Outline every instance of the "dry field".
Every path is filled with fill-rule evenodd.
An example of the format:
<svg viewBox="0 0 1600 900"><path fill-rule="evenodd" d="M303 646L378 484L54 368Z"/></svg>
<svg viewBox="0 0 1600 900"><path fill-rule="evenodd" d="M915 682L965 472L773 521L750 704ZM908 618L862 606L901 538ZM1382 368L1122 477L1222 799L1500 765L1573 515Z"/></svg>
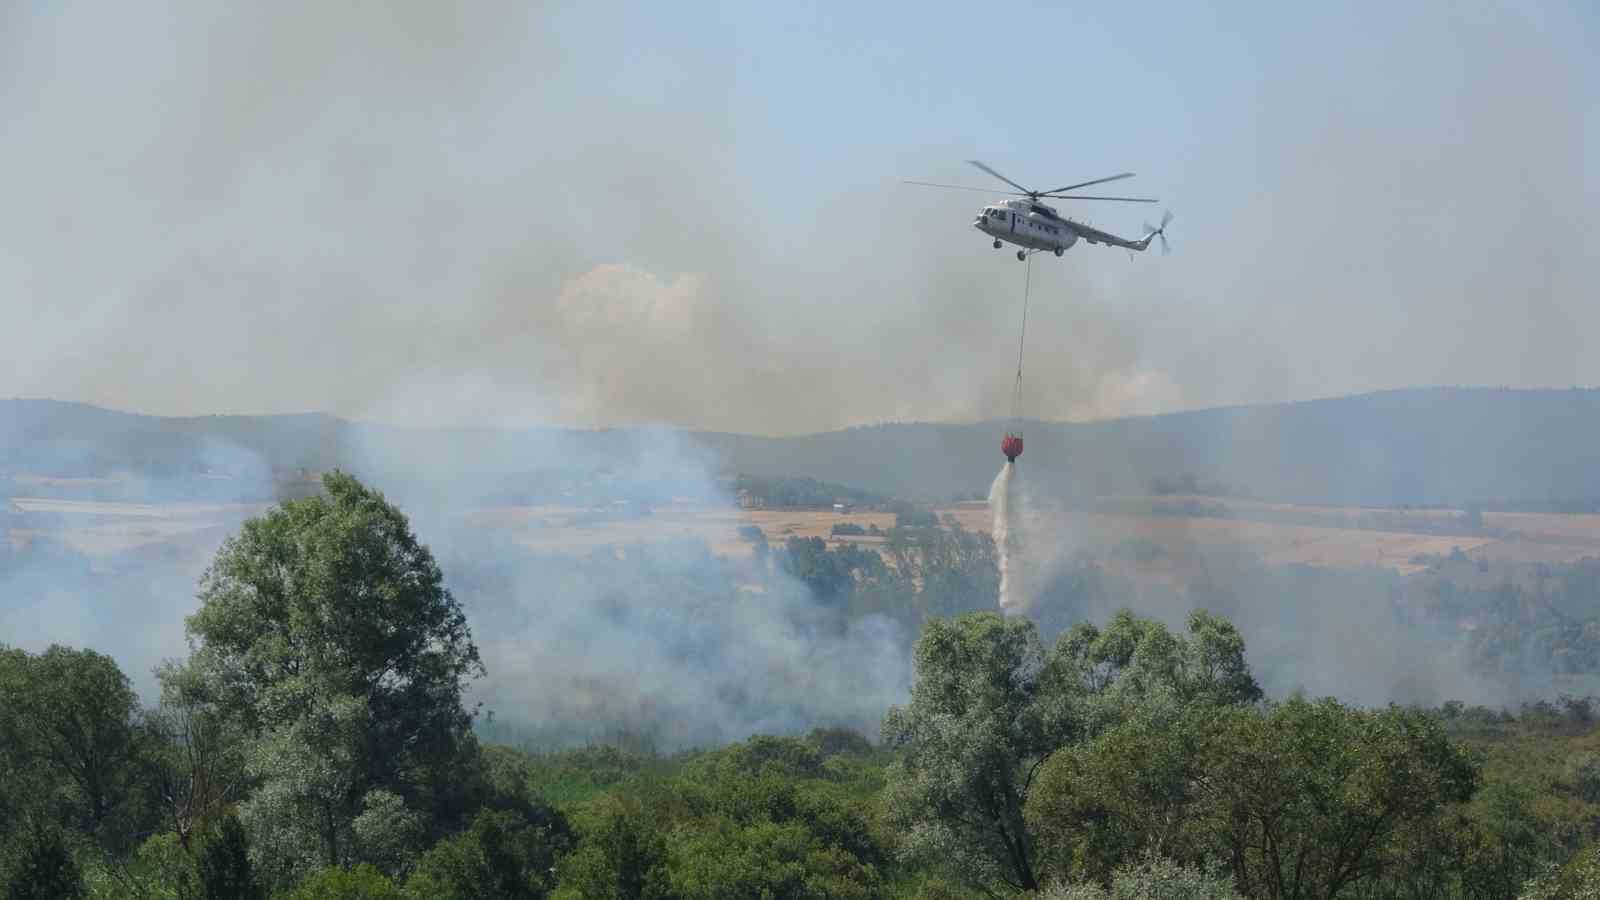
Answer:
<svg viewBox="0 0 1600 900"><path fill-rule="evenodd" d="M779 543L791 537L820 537L831 541L831 526L844 521L886 530L894 525L893 514L868 512L839 514L829 511L799 510L745 510L733 508L662 508L643 516L630 516L622 512L609 517L581 507L504 507L475 512L473 521L504 531L529 548L540 552L569 550L682 538L705 540L716 554L748 555L753 545L739 536L741 526L757 525L770 543ZM843 539L862 543L876 543L882 539L868 536Z"/></svg>
<svg viewBox="0 0 1600 900"><path fill-rule="evenodd" d="M1161 548L1154 561L1139 564L1149 574L1178 571L1214 552L1248 552L1271 564L1298 563L1337 567L1382 566L1408 574L1421 568L1413 558L1461 550L1470 556L1494 561L1559 562L1600 555L1600 515L1486 513L1483 522L1496 536L1445 535L1415 531L1350 527L1361 515L1400 516L1411 522L1448 522L1451 511L1397 511L1202 500L1228 509L1230 515L1257 513L1288 514L1300 520L1293 524L1242 518L1073 512L1048 514L1036 524L1062 550L1105 558L1154 545ZM739 534L742 527L756 525L773 545L795 536L876 545L883 539L870 536L833 539L831 527L842 522L888 530L894 517L887 513L685 507L662 507L642 515L626 510L552 506L482 508L469 514L466 521L538 552L577 552L600 547L685 538L706 541L715 553L732 556L750 554L752 545ZM88 554L107 554L198 540L218 540L261 507L94 503L17 497L9 501L6 537L15 548L46 536ZM970 530L987 532L992 525L988 505L979 501L940 509Z"/></svg>
<svg viewBox="0 0 1600 900"><path fill-rule="evenodd" d="M13 548L20 549L36 540L46 538L57 541L78 552L94 555L115 554L168 544L234 527L246 517L264 510L266 506L183 504L139 504L17 497L9 500L9 509L0 504L0 509L10 513L14 523L1 537L7 538Z"/></svg>
<svg viewBox="0 0 1600 900"><path fill-rule="evenodd" d="M1036 526L1069 549L1105 557L1135 541L1160 545L1163 558L1178 562L1225 550L1245 550L1272 564L1299 563L1335 567L1381 566L1408 573L1424 568L1412 560L1421 555L1447 555L1457 548L1476 559L1567 562L1589 555L1600 556L1600 516L1485 514L1487 527L1517 532L1509 537L1450 535L1225 518L1140 515L1078 512L1050 514ZM831 542L880 543L877 537L830 537L833 524L844 522L887 529L894 523L889 514L798 510L660 509L647 516L600 521L583 510L546 507L485 510L476 517L486 527L503 529L532 550L553 551L673 538L694 538L708 541L714 552L730 555L750 553L750 545L737 534L740 526L759 526L771 544L792 537L820 537ZM939 509L969 530L988 532L993 522L987 505L981 501ZM1275 506L1276 511L1327 513L1330 521L1341 514L1385 511Z"/></svg>

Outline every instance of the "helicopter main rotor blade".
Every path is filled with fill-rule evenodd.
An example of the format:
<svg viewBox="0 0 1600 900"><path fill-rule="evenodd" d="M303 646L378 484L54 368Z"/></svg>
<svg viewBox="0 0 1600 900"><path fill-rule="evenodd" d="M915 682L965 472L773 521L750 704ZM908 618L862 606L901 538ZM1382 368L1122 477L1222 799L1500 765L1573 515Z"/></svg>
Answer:
<svg viewBox="0 0 1600 900"><path fill-rule="evenodd" d="M942 188L982 192L992 195L999 194L1005 195L1028 196L1032 196L1026 193L1010 192L1001 192L994 189L973 187L969 186L961 186L915 181L905 181L902 183L924 186L930 186Z"/></svg>
<svg viewBox="0 0 1600 900"><path fill-rule="evenodd" d="M1024 187L1007 178L988 166L981 162L976 160L969 160L968 162L978 168L1010 185L1027 196L1034 196L1035 192L1030 191Z"/></svg>
<svg viewBox="0 0 1600 900"><path fill-rule="evenodd" d="M1047 197L1055 199L1086 200L1096 200L1130 202L1143 202L1150 203L1159 202L1159 198L1139 198L1073 195L1041 194L1040 197Z"/></svg>
<svg viewBox="0 0 1600 900"><path fill-rule="evenodd" d="M1046 194L1056 194L1102 183L1123 179L1130 177L1134 177L1134 173L1128 172L1068 186L1044 192Z"/></svg>

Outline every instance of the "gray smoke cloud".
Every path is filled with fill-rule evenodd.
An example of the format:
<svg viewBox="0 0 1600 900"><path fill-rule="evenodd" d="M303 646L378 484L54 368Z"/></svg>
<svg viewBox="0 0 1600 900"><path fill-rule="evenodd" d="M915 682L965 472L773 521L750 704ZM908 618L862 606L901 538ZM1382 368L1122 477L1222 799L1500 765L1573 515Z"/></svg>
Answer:
<svg viewBox="0 0 1600 900"><path fill-rule="evenodd" d="M818 726L843 726L874 736L886 708L909 692L911 635L880 614L848 620L825 613L803 584L763 558L718 558L704 541L680 537L682 526L665 517L627 513L630 538L617 544L585 550L529 552L516 531L458 517L461 510L420 501L412 506L414 524L425 541L430 535L468 615L489 675L472 689L472 698L496 713L494 735L547 746L613 739L622 734L646 738L664 750L727 743L758 733L799 733ZM615 453L587 463L639 482L618 492L634 500L650 497L662 481L692 507L729 509L734 504L712 453L670 431L649 430L638 433ZM428 477L420 470L393 477L400 489ZM537 467L560 464L532 453L521 463Z"/></svg>
<svg viewBox="0 0 1600 900"><path fill-rule="evenodd" d="M964 146L910 147L886 157L868 110L894 100L895 81L862 79L842 102L862 120L827 132L753 109L741 92L759 55L749 24L704 8L683 10L693 28L663 28L647 10L603 4L202 4L178 0L132 11L68 3L8 10L0 105L9 133L0 153L0 316L27 326L0 330L0 393L73 399L166 414L324 410L383 421L653 422L785 434L884 420L986 418L1004 413L1022 275L965 225L982 196L901 187L898 177L985 183L959 160L982 155L1024 182L1078 175L1070 155L1019 162L1013 143L1052 138L1058 125L1011 123ZM1279 35L1218 70L1212 95L1151 81L1149 100L1187 105L1194 118L1162 124L1119 153L1088 146L1081 155L1128 160L1175 211L1176 256L1123 261L1120 252L1084 247L1038 266L1026 410L1035 416L1087 418L1429 382L1563 384L1600 378L1576 337L1600 324L1585 298L1599 254L1581 211L1594 206L1592 17L1580 6L1366 6L1337 10L1224 10L1200 32L1225 50L1231 32ZM779 140L833 154L804 185L844 172L815 195L797 199L772 186L789 180L741 150ZM1136 233L1139 209L1073 208L1111 229ZM932 107L925 128L945 116L962 135L956 111ZM1146 27L1107 13L1108 32Z"/></svg>
<svg viewBox="0 0 1600 900"><path fill-rule="evenodd" d="M648 8L606 4L287 3L227 6L179 0L132 9L67 3L0 8L0 322L0 395L47 396L168 414L318 410L404 424L649 423L790 434L876 421L982 419L1004 414L1010 392L1024 271L965 225L981 198L894 185L899 177L982 184L959 160L982 156L1023 181L1078 177L1076 155L1117 159L1177 212L1168 259L1085 247L1035 263L1023 413L1040 418L1098 418L1215 403L1297 398L1416 383L1557 384L1600 382L1600 362L1580 342L1600 325L1592 302L1600 239L1581 217L1597 204L1595 19L1587 5L1361 5L1333 10L1224 9L1203 15L1198 54L1137 65L1159 71L1126 94L1130 120L1147 99L1188 113L1141 129L1028 107L984 133L931 95L923 129L947 136L884 154L871 110L907 103L891 77L862 80L826 132L748 103L740 27L714 11L686 10L696 36L659 26ZM501 607L480 606L492 668L512 674L483 689L495 703L560 704L583 684L608 697L636 670L675 691L733 730L797 721L836 701L847 719L898 690L899 662L873 627L820 639L794 619L783 588L700 635L721 649L698 671L656 636L689 626L631 619L599 601L646 586L585 584L561 566L518 568L502 580ZM35 580L0 608L5 635L104 646L132 673L181 650L181 615L216 537L198 536L162 576L141 581L70 555ZM1316 645L1314 684L1370 675L1372 696L1406 677L1404 653L1363 634L1370 610L1330 602L1287 622L1243 604L1236 612L1264 653L1292 659L1296 631L1350 635ZM816 151L821 174L850 173L804 198L767 185L787 177L740 149L767 131ZM467 451L409 462L383 457L387 491L426 470L441 498L476 477ZM737 699L722 687L785 678L823 700L809 708L791 695ZM707 474L712 466L659 434L636 457ZM1138 213L1095 209L1085 214L1118 233L1135 232ZM1133 11L1103 22L1132 47L1148 16ZM1186 77L1225 56L1227 79ZM798 673L838 669L838 680L817 688ZM423 537L449 532L422 506ZM1239 47L1240 36L1271 33L1278 41ZM377 466L377 448L349 448ZM622 693L617 710L645 708Z"/></svg>
<svg viewBox="0 0 1600 900"><path fill-rule="evenodd" d="M422 431L348 429L334 451L341 464L397 503L440 562L450 588L462 604L489 675L470 686L469 699L494 713L491 736L552 747L629 735L668 749L733 742L755 733L795 733L821 726L843 726L874 735L883 711L909 691L911 634L879 614L847 619L820 607L805 585L765 558L718 558L703 539L687 539L671 513L653 516L650 507L725 511L734 505L718 454L671 429L641 429L596 442L580 460L569 456L575 442L540 432L492 435L500 459L462 433L443 440ZM0 545L0 642L36 651L56 642L111 654L147 701L156 697L155 666L188 655L183 619L197 608L196 583L222 542L246 517L264 510L283 486L259 455L212 436L166 452L159 464L179 476L160 480L142 474L60 481L31 476L0 494ZM562 528L544 529L539 550L513 514L481 498L515 494L507 473L552 473L571 497L538 513L604 522L621 516L627 536L597 547L549 547ZM100 448L110 458L134 455L137 441L123 445ZM107 500L51 498L99 490Z"/></svg>

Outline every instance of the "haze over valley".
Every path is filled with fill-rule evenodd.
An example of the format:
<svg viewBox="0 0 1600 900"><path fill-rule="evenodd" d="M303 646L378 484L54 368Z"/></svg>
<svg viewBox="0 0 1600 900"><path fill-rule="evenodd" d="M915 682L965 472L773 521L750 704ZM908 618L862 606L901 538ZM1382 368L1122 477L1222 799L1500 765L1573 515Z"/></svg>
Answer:
<svg viewBox="0 0 1600 900"><path fill-rule="evenodd" d="M747 732L834 722L866 730L906 689L919 607L851 609L852 599L890 588L859 567L849 588L821 579L807 564L751 554L817 538L822 555L867 551L893 564L896 527L909 510L928 510L974 536L991 530L984 486L957 473L981 470L994 454L994 425L888 425L783 439L660 429L407 429L318 416L155 418L54 402L9 401L7 455L6 626L24 648L58 642L112 648L147 692L157 663L184 653L182 623L198 578L225 537L276 502L317 491L316 473L349 470L400 503L437 554L480 630L490 677L477 689L502 728L525 729L559 745L627 726L674 745L735 740ZM1255 664L1270 694L1303 689L1365 703L1466 701L1505 704L1589 688L1592 671L1527 647L1490 649L1488 634L1588 622L1585 595L1564 596L1559 569L1600 560L1600 476L1589 462L1597 392L1434 389L1071 425L1032 423L1024 466L1032 510L1030 615L1057 628L1127 606L1175 623L1195 604L1228 610L1255 649ZM984 554L946 563L978 579L969 595L944 599L959 609L998 608ZM729 703L708 698L738 682L749 692L753 652L777 668L753 695ZM1511 585L1539 607L1514 624L1492 606L1499 587ZM635 683L666 680L681 697L664 709ZM796 672L821 670L836 679L789 692ZM566 684L558 700L519 693L527 683ZM678 600L661 607L661 580L688 579ZM842 631L815 628L816 610L843 612ZM649 680L632 676L652 653L660 657ZM638 597L659 597L646 616ZM627 565L596 563L620 552Z"/></svg>

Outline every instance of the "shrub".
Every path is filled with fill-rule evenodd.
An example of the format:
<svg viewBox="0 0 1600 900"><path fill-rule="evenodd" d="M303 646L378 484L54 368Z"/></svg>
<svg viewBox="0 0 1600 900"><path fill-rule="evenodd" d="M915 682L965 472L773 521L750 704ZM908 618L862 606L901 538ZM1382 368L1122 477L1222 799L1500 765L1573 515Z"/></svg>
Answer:
<svg viewBox="0 0 1600 900"><path fill-rule="evenodd" d="M403 895L399 887L387 876L369 864L363 864L348 870L338 867L330 867L319 870L302 881L300 885L286 896L283 900L402 900Z"/></svg>
<svg viewBox="0 0 1600 900"><path fill-rule="evenodd" d="M9 873L5 889L5 900L68 900L85 896L82 874L60 828L31 823L16 834L7 854L6 869Z"/></svg>
<svg viewBox="0 0 1600 900"><path fill-rule="evenodd" d="M1120 868L1114 873L1109 889L1093 883L1052 886L1041 893L1041 900L1240 900L1228 875L1219 868L1202 869L1184 866L1163 857L1151 856L1138 863Z"/></svg>
<svg viewBox="0 0 1600 900"><path fill-rule="evenodd" d="M255 900L266 896L249 857L249 846L243 827L236 816L230 814L223 819L217 832L206 840L201 847L197 859L197 866L200 885L200 896L206 900Z"/></svg>

